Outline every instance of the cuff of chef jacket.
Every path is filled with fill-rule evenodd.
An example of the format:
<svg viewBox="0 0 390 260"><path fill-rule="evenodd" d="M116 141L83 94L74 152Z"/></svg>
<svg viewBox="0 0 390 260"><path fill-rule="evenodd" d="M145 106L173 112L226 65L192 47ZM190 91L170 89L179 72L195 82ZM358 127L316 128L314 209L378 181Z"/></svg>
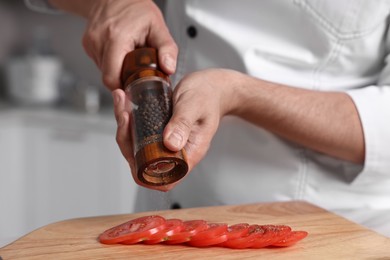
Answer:
<svg viewBox="0 0 390 260"><path fill-rule="evenodd" d="M24 0L25 5L30 9L34 11L48 13L55 14L62 13L62 11L52 6L48 1L49 0Z"/></svg>
<svg viewBox="0 0 390 260"><path fill-rule="evenodd" d="M355 179L353 183L367 184L371 183L380 182L384 179L390 179L390 151L389 147L390 141L390 86L370 86L363 88L346 91L353 100L358 111L364 132L365 146L365 161L363 169Z"/></svg>

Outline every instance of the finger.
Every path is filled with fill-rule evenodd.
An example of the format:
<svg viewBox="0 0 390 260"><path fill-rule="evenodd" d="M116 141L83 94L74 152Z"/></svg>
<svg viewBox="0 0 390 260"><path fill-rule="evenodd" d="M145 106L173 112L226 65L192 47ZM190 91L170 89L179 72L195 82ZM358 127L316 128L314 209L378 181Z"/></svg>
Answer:
<svg viewBox="0 0 390 260"><path fill-rule="evenodd" d="M158 58L160 67L169 75L173 74L176 70L177 61L178 53L178 48L175 42L170 34L168 30L165 26L153 26L149 35L148 44L149 42L150 46L158 49Z"/></svg>
<svg viewBox="0 0 390 260"><path fill-rule="evenodd" d="M210 146L211 141L213 134L213 133L206 130L207 127L203 125L200 125L195 127L196 129L191 133L187 142L184 148L185 152L186 151L188 167L190 172L196 164L197 165L206 154Z"/></svg>
<svg viewBox="0 0 390 260"><path fill-rule="evenodd" d="M84 37L82 41L82 45L84 49L84 50L89 57L94 61L97 67L99 67L98 61L96 56L94 54L94 52L93 52L87 39Z"/></svg>
<svg viewBox="0 0 390 260"><path fill-rule="evenodd" d="M97 57L93 51L92 53L92 50L87 47L86 48L87 44L85 43L83 43L84 49L86 53L94 62L96 66L100 69L100 63Z"/></svg>
<svg viewBox="0 0 390 260"><path fill-rule="evenodd" d="M134 43L130 43L125 47L123 47L123 44L120 44L121 40L117 40L118 43L111 42L106 44L104 48L103 55L101 62L101 67L103 82L109 90L114 90L122 87L121 80L121 72L123 64L124 59L127 53L134 49Z"/></svg>
<svg viewBox="0 0 390 260"><path fill-rule="evenodd" d="M91 30L86 30L83 36L82 41L82 45L85 51L90 58L92 58L98 68L101 69L101 65L102 47L102 41L98 38L97 34L92 32Z"/></svg>
<svg viewBox="0 0 390 260"><path fill-rule="evenodd" d="M119 115L124 111L132 112L128 109L128 108L126 104L126 95L124 91L120 89L117 89L111 92L112 96L114 105L114 114L117 122L118 124L119 119Z"/></svg>
<svg viewBox="0 0 390 260"><path fill-rule="evenodd" d="M134 151L132 146L131 129L131 116L132 116L124 91L118 89L111 92L114 100L114 109L115 117L117 121L117 127L116 140L122 154L129 164L133 178L138 185L151 189L162 191L166 192L172 189L177 183L161 186L151 186L144 183L139 180L138 177L135 166L134 155Z"/></svg>
<svg viewBox="0 0 390 260"><path fill-rule="evenodd" d="M173 151L178 151L182 149L185 145L191 132L193 126L200 118L197 109L190 106L185 106L185 104L178 102L174 108L173 114L170 120L165 128L163 133L163 137L164 145L169 149Z"/></svg>
<svg viewBox="0 0 390 260"><path fill-rule="evenodd" d="M116 139L120 149L123 155L129 162L133 162L133 154L131 137L130 130L130 112L127 108L126 103L126 97L124 91L120 89L117 89L112 92L114 103L114 112L117 123L117 128Z"/></svg>
<svg viewBox="0 0 390 260"><path fill-rule="evenodd" d="M149 188L146 184L141 182L138 178L138 176L135 165L134 154L132 144L133 146L130 129L131 114L126 111L125 105L123 99L121 90L114 90L112 93L115 105L114 106L114 111L117 122L117 126L116 139L118 145L123 156L128 162L131 172L132 176L134 180L138 185L143 186Z"/></svg>
<svg viewBox="0 0 390 260"><path fill-rule="evenodd" d="M130 130L130 115L127 111L123 111L119 113L118 119L118 123L116 136L116 140L122 154L130 164L134 164L134 159Z"/></svg>

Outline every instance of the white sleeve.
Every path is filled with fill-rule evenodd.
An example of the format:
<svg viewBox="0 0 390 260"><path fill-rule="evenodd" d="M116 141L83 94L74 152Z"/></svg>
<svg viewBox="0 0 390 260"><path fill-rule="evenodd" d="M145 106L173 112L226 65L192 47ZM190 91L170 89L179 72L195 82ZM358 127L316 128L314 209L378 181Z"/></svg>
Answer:
<svg viewBox="0 0 390 260"><path fill-rule="evenodd" d="M363 180L369 181L377 179L378 181L387 175L390 179L390 85L385 86L370 86L360 89L348 91L356 106L358 111L364 132L365 146L365 161L363 170L357 177L356 181Z"/></svg>
<svg viewBox="0 0 390 260"><path fill-rule="evenodd" d="M24 0L26 6L32 10L34 11L48 13L57 14L62 12L61 10L57 9L50 4L47 0Z"/></svg>
<svg viewBox="0 0 390 260"><path fill-rule="evenodd" d="M365 161L363 170L355 179L356 182L370 183L376 180L386 179L390 179L390 36L388 32L388 36L386 44L387 48L387 55L384 63L384 67L381 72L377 84L362 88L351 90L347 92L353 100L358 111L363 128L365 143Z"/></svg>

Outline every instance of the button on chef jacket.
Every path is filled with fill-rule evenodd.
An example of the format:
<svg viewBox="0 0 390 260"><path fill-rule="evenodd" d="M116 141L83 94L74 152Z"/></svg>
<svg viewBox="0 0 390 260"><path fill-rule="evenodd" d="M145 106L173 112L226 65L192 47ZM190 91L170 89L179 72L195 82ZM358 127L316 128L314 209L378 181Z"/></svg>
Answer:
<svg viewBox="0 0 390 260"><path fill-rule="evenodd" d="M179 0L167 0L166 19L180 49L177 71L173 81L178 82L185 74L207 68L227 68L237 70L258 78L295 87L321 91L339 91L348 93L356 105L363 126L366 150L364 166L352 164L311 150L288 141L236 117L225 117L213 139L207 155L175 189L169 192L167 201L178 203L183 207L189 207L278 201L305 200L337 213L390 236L390 67L388 63L390 42L388 28L390 1L290 0L279 1L271 0L215 0L211 1ZM145 195L141 197L156 201L158 196Z"/></svg>
<svg viewBox="0 0 390 260"><path fill-rule="evenodd" d="M223 119L206 156L193 170L186 179L166 195L142 188L138 194L136 210L151 210L167 207L171 204L185 207L297 200L306 200L390 236L390 70L389 59L390 43L389 24L390 0L356 0L352 1L342 0L214 0L210 1L188 0L166 0L165 18L180 49L177 71L172 81L176 83L187 73L207 68L228 68L243 72L254 77L291 86L321 91L345 91L354 101L362 123L366 150L364 166L357 165L316 152L283 139L238 118L228 116ZM29 7L39 9L45 2L41 0L25 0Z"/></svg>

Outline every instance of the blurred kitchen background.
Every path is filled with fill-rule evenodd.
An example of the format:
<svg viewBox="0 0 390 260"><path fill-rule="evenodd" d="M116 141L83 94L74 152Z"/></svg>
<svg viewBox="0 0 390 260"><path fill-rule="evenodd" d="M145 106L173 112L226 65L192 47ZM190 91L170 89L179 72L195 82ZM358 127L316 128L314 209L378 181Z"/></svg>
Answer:
<svg viewBox="0 0 390 260"><path fill-rule="evenodd" d="M136 198L136 187L131 176L127 163L121 155L115 140L116 123L113 116L111 93L102 86L100 74L95 65L84 52L81 41L86 21L78 17L66 14L49 14L33 12L25 6L23 0L0 0L0 247L32 230L53 222L71 218L133 212Z"/></svg>

